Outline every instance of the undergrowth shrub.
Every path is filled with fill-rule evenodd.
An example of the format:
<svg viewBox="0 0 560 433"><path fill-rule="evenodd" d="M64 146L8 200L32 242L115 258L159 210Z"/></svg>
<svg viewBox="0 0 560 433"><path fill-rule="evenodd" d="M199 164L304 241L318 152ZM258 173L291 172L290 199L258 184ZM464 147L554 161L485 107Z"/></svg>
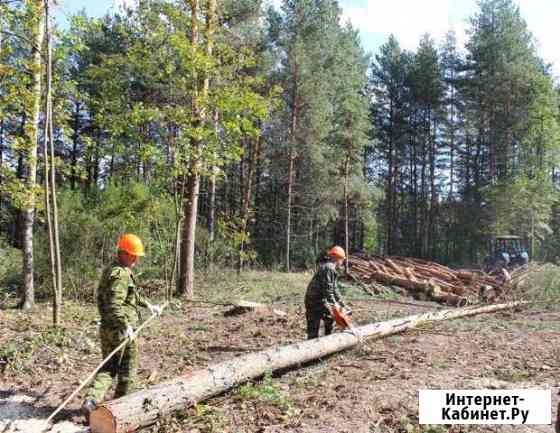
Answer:
<svg viewBox="0 0 560 433"><path fill-rule="evenodd" d="M133 183L122 185L109 185L106 189L86 198L80 191L61 191L58 197L60 242L63 271L64 298L92 299L102 268L114 260L118 237L126 232L134 233L141 237L146 247L146 256L142 258L137 269L138 275L142 275L142 280L161 279L170 274L173 263L175 228L175 210L172 198L162 192L153 190L141 183ZM36 232L35 242L36 260L35 268L38 284L38 296L50 296L51 284L47 233L42 226Z"/></svg>
<svg viewBox="0 0 560 433"><path fill-rule="evenodd" d="M11 296L15 294L17 288L21 286L23 282L22 273L22 255L21 251L13 247L4 239L0 237L0 303L4 298L6 296Z"/></svg>

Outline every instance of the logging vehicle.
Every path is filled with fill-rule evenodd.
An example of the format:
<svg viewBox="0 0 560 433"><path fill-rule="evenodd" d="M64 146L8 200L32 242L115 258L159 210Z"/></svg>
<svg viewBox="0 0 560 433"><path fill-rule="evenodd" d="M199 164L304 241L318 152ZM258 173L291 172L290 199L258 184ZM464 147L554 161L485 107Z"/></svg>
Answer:
<svg viewBox="0 0 560 433"><path fill-rule="evenodd" d="M510 270L518 267L527 266L529 261L528 249L525 241L520 236L512 235L493 236L489 241L488 250L488 254L484 262L485 271L489 273L499 271L504 268Z"/></svg>

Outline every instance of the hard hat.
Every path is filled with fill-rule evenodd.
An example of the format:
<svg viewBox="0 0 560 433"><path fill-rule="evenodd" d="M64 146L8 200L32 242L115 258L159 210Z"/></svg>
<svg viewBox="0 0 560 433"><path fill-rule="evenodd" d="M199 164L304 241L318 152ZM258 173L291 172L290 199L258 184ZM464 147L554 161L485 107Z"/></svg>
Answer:
<svg viewBox="0 0 560 433"><path fill-rule="evenodd" d="M145 255L144 251L144 247L140 238L133 234L125 234L120 237L117 246L118 250L122 250L131 255L136 256L143 256Z"/></svg>
<svg viewBox="0 0 560 433"><path fill-rule="evenodd" d="M346 259L346 255L344 249L339 246L334 246L327 252L328 256L340 259Z"/></svg>

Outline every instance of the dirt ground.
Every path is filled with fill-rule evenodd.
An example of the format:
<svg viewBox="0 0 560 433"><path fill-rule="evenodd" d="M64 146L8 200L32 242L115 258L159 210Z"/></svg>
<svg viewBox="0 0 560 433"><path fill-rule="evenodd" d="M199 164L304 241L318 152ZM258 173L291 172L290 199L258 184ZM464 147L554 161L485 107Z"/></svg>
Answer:
<svg viewBox="0 0 560 433"><path fill-rule="evenodd" d="M361 347L322 359L300 368L245 385L165 419L143 431L153 433L197 432L268 433L276 432L367 433L554 432L553 426L419 426L418 421L418 389L512 389L527 388L552 389L554 421L558 402L560 311L533 311L507 312L437 323L400 335L365 343ZM49 330L51 311L47 304L39 305L32 315L9 309L0 311L0 432L16 431L9 421L46 417L101 360L97 337L95 305L67 302L64 309L64 330ZM308 274L292 278L286 291L264 288L260 294L240 293L247 300L274 301L275 308L288 312L286 317L252 312L235 316L223 316L230 307L197 303L179 303L170 308L158 322L148 328L141 338L142 363L140 373L143 386L163 381L195 368L276 345L289 344L305 338L305 317L301 302ZM357 324L365 324L441 308L436 304L405 305L368 301L358 288L347 292ZM59 430L74 433L86 431L79 409L82 399L76 398L56 419L73 422L73 429ZM237 281L237 288L245 283Z"/></svg>

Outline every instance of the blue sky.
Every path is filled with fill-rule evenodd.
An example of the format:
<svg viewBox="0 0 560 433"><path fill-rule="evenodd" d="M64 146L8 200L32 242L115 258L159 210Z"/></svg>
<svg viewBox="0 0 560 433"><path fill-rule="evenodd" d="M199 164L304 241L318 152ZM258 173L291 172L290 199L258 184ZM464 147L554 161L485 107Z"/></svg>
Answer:
<svg viewBox="0 0 560 433"><path fill-rule="evenodd" d="M351 21L360 31L365 49L375 53L379 46L385 42L391 33L395 34L403 47L413 50L417 45L421 35L428 32L439 42L450 27L455 30L460 44L464 44L466 38L465 31L468 26L468 19L477 9L477 0L339 0L343 13L343 19ZM514 0L519 4L522 15L527 22L530 30L537 40L539 53L546 61L554 63L555 76L560 76L560 50L557 45L560 40L560 0ZM83 8L90 16L101 16L109 9L123 3L133 3L133 0L59 0L57 19L62 25L67 16ZM282 0L267 0L276 5L280 4Z"/></svg>

